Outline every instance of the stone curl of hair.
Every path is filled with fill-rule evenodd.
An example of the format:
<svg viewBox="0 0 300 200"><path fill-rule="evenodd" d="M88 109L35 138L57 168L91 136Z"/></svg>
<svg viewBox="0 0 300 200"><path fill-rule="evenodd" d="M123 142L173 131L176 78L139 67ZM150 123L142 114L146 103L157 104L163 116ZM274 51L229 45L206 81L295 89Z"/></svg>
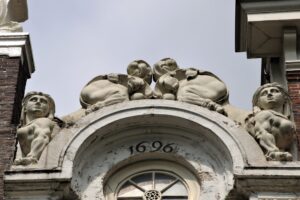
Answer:
<svg viewBox="0 0 300 200"><path fill-rule="evenodd" d="M164 58L154 64L153 71L153 78L155 82L157 82L159 78L163 75L168 73L173 72L179 69L179 67L177 63L174 59L170 58Z"/></svg>
<svg viewBox="0 0 300 200"><path fill-rule="evenodd" d="M135 76L136 76L142 79L148 83L150 85L152 81L152 74L153 76L152 70L149 64L143 60L134 60L128 65L127 70L128 75Z"/></svg>

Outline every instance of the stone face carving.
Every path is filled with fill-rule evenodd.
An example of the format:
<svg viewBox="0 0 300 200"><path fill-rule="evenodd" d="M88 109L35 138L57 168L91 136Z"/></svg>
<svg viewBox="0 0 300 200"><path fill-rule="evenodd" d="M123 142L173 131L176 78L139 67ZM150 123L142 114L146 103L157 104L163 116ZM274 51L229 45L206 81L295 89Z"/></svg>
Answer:
<svg viewBox="0 0 300 200"><path fill-rule="evenodd" d="M110 74L96 77L89 82L81 91L80 100L82 106L86 111L87 114L97 110L105 106L111 105L122 102L132 100L146 99L152 97L152 91L148 83L149 83L152 78L152 74L150 66L144 61L139 60L133 62L129 64L128 69L128 73L132 75L116 74Z"/></svg>
<svg viewBox="0 0 300 200"><path fill-rule="evenodd" d="M211 73L206 71L201 71L193 68L183 69L178 69L176 62L172 59L167 58L162 60L155 64L154 68L159 70L154 70L154 77L156 74L157 82L155 87L154 96L157 98L172 100L176 100L189 103L198 105L216 111L220 113L225 114L222 104L226 103L228 100L228 91L226 85L218 77Z"/></svg>
<svg viewBox="0 0 300 200"><path fill-rule="evenodd" d="M37 163L43 151L46 146L50 141L53 135L53 131L56 124L54 120L55 106L53 99L49 95L39 92L29 92L24 98L22 104L22 110L20 122L20 125L17 131L17 136L20 146L22 153L22 158L16 159L14 163L16 165L26 165L33 164Z"/></svg>
<svg viewBox="0 0 300 200"><path fill-rule="evenodd" d="M27 20L28 19L27 2L26 0L0 0L0 32L18 32L22 31L22 27L20 26L19 22L23 22Z"/></svg>
<svg viewBox="0 0 300 200"><path fill-rule="evenodd" d="M163 75L168 73L173 72L178 69L179 69L177 64L175 60L171 58L166 58L162 59L155 64L153 68L153 77L155 82Z"/></svg>
<svg viewBox="0 0 300 200"><path fill-rule="evenodd" d="M150 85L152 81L152 70L149 64L146 62L142 60L135 60L128 65L127 72L129 76L129 80L128 85L130 100L148 99L153 97L153 92L151 88L150 89Z"/></svg>
<svg viewBox="0 0 300 200"><path fill-rule="evenodd" d="M253 113L249 115L246 119L246 128L251 135L256 138L262 148L265 152L267 160L284 161L292 161L292 155L288 151L290 149L295 137L295 124L291 121L290 117L291 111L290 106L291 104L290 99L288 94L285 90L280 84L276 83L268 83L258 88L255 93L253 97Z"/></svg>
<svg viewBox="0 0 300 200"><path fill-rule="evenodd" d="M160 99L175 100L176 98L177 92L179 85L179 81L176 77L176 73L175 71L179 69L177 64L176 61L170 58L165 58L157 62L154 66L154 74L153 76L156 83L154 90L154 97Z"/></svg>
<svg viewBox="0 0 300 200"><path fill-rule="evenodd" d="M148 83L150 85L152 81L152 70L149 64L142 60L135 60L128 65L127 70L127 74L133 76L138 77L142 79Z"/></svg>

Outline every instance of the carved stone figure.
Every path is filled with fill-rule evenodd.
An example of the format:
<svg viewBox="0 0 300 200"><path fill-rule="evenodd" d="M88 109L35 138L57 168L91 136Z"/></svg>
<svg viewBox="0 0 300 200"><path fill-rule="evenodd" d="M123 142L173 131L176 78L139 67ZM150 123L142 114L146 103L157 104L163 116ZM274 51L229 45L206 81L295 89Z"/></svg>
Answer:
<svg viewBox="0 0 300 200"><path fill-rule="evenodd" d="M148 83L151 83L152 75L151 68L146 62L141 60L137 60L129 64L128 69L128 73L132 75L116 74L110 74L96 77L89 82L81 91L80 100L82 106L86 111L87 114L94 111L106 106L130 100L135 100L151 98L152 96L152 90Z"/></svg>
<svg viewBox="0 0 300 200"><path fill-rule="evenodd" d="M146 62L142 60L135 60L128 65L127 72L129 76L129 83L128 81L130 92L129 90L130 100L148 99L153 97L153 92L150 86L150 85L152 81L152 70L149 64Z"/></svg>
<svg viewBox="0 0 300 200"><path fill-rule="evenodd" d="M170 58L164 58L155 64L153 69L154 73L154 80L156 83L154 90L154 97L159 99L174 100L176 99L177 92L179 85L179 80L175 77L176 73L175 71L179 69L177 64L175 60Z"/></svg>
<svg viewBox="0 0 300 200"><path fill-rule="evenodd" d="M22 31L22 27L20 26L19 22L23 22L27 20L28 18L27 4L27 0L0 0L0 32L20 32Z"/></svg>
<svg viewBox="0 0 300 200"><path fill-rule="evenodd" d="M253 113L249 115L246 119L246 127L250 134L257 139L260 145L264 149L267 160L286 161L292 161L292 155L288 151L291 147L295 137L295 124L291 121L290 116L291 111L290 106L290 99L288 94L285 90L280 84L276 83L268 83L258 88L255 93L253 97Z"/></svg>
<svg viewBox="0 0 300 200"><path fill-rule="evenodd" d="M37 163L43 151L46 146L50 141L53 135L53 130L56 124L54 120L55 106L53 99L47 94L39 92L29 92L24 98L22 104L22 110L21 114L20 125L17 131L17 136L20 146L22 153L22 158L16 159L14 163L16 165L26 165L33 164Z"/></svg>
<svg viewBox="0 0 300 200"><path fill-rule="evenodd" d="M178 69L176 62L171 59L172 67L170 67L163 71L163 73L157 73L159 74L157 82L155 89L155 97L164 99L173 100L177 99L179 101L186 102L208 108L208 109L216 111L220 113L225 114L222 104L226 103L228 100L228 91L226 85L218 77L211 73L206 71L201 71L193 68L183 69ZM165 65L167 60L163 59L163 60L157 63L156 66ZM155 67L158 69L166 69L162 66L160 67Z"/></svg>
<svg viewBox="0 0 300 200"><path fill-rule="evenodd" d="M170 73L176 71L178 69L179 69L177 64L175 60L171 58L166 58L162 59L155 64L154 63L153 71L154 73L153 77L155 82L157 82L160 77L168 73Z"/></svg>
<svg viewBox="0 0 300 200"><path fill-rule="evenodd" d="M149 64L146 62L142 60L135 60L130 63L127 68L127 74L133 76L138 77L144 80L150 85L152 81L152 70Z"/></svg>

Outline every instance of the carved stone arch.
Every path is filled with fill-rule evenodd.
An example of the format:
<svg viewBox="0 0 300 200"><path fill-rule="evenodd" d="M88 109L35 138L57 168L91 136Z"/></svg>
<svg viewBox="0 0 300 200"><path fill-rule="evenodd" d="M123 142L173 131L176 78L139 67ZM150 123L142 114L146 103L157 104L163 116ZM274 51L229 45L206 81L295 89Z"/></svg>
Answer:
<svg viewBox="0 0 300 200"><path fill-rule="evenodd" d="M234 175L241 174L245 167L258 162L262 163L266 161L261 150L255 141L248 133L241 129L231 120L219 114L197 106L178 102L159 100L140 100L142 101L127 102L108 107L87 116L79 122L80 127L74 130L76 132L74 136L62 152L60 158L61 173L71 179L71 188L83 199L105 199L105 193L103 189L111 174L129 165L133 165L141 161L157 160L174 162L190 171L199 182L200 192L199 198L208 199L218 198L223 199L232 189L234 185ZM176 151L165 152L161 149L170 143ZM136 151L137 146L142 142L146 150ZM156 148L160 143L162 147L156 152Z"/></svg>
<svg viewBox="0 0 300 200"><path fill-rule="evenodd" d="M189 200L196 199L225 199L228 193L241 186L251 184L248 189L250 192L257 183L247 179L249 174L255 173L260 177L265 166L269 166L260 148L253 138L244 130L227 117L198 106L187 103L163 100L139 100L117 104L103 108L82 118L72 128L64 128L52 140L44 151L37 165L24 168L13 168L5 173L5 189L7 199L91 199L111 200L108 196L118 194L120 184L132 177L149 171L168 174L179 179L189 192ZM112 185L117 186L108 191L103 188ZM133 169L129 175L126 169ZM115 175L123 178L115 179ZM278 174L285 173L278 170ZM113 180L119 180L113 184ZM111 197L116 199L116 195Z"/></svg>

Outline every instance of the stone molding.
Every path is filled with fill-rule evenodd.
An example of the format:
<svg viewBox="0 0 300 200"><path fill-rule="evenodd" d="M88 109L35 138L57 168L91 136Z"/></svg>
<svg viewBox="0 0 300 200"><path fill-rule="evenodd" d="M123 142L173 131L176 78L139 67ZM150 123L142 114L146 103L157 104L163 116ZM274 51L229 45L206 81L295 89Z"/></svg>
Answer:
<svg viewBox="0 0 300 200"><path fill-rule="evenodd" d="M290 0L280 1L265 1L267 0L258 1L244 0L246 1L236 0L236 48L236 52L244 52L246 51L249 58L276 57L281 56L282 50L282 27L289 27L292 26L300 28L300 22L299 13L300 5L299 1Z"/></svg>
<svg viewBox="0 0 300 200"><path fill-rule="evenodd" d="M286 71L300 71L300 60L288 60L290 61L286 61L286 69L287 67Z"/></svg>
<svg viewBox="0 0 300 200"><path fill-rule="evenodd" d="M251 195L250 200L300 200L300 193L257 193L259 194L255 194Z"/></svg>
<svg viewBox="0 0 300 200"><path fill-rule="evenodd" d="M12 57L21 57L21 59L22 65L26 67L30 77L33 72L35 71L35 67L33 57L29 33L0 33L0 55Z"/></svg>
<svg viewBox="0 0 300 200"><path fill-rule="evenodd" d="M74 136L66 146L60 157L60 167L68 169L67 164L70 160L74 160L80 146L98 129L118 120L128 117L148 115L160 115L173 116L175 117L189 120L214 131L223 142L230 142L225 146L234 148L232 149L228 149L231 153L237 168L243 167L248 164L253 165L256 163L266 164L264 159L259 157L262 152L253 147L258 146L248 133L241 128L228 118L217 113L198 106L186 103L167 100L137 100L139 101L126 102L106 107L92 114L88 115L78 122L80 128L71 131L76 132ZM228 133L229 138L228 138L217 131L217 127ZM243 142L243 138L250 141ZM250 154L255 152L255 157Z"/></svg>

